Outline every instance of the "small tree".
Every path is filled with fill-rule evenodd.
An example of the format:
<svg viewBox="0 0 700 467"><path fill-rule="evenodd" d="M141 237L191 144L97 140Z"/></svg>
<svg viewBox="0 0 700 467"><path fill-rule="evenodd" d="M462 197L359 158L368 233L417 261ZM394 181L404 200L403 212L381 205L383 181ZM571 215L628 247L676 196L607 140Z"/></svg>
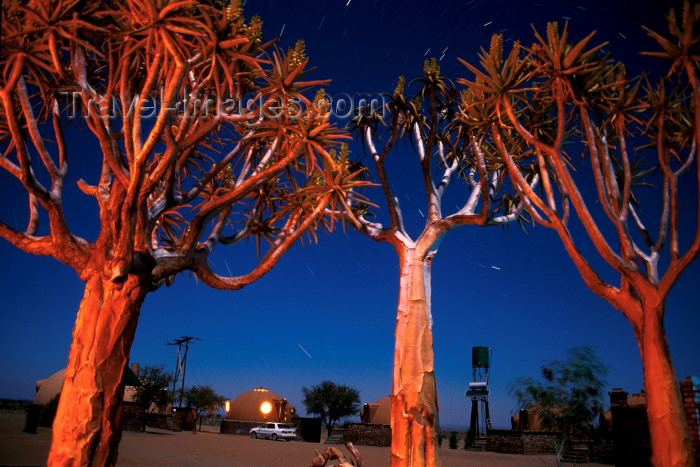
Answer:
<svg viewBox="0 0 700 467"><path fill-rule="evenodd" d="M192 408L195 412L195 423L199 420L199 430L201 432L202 414L207 413L211 414L215 413L216 409L222 405L225 400L224 396L219 395L209 386L193 386L184 391L184 397L187 407Z"/></svg>
<svg viewBox="0 0 700 467"><path fill-rule="evenodd" d="M553 438L557 462L561 466L561 458L566 441L572 436L590 434L595 420L603 411L603 390L606 384L603 379L610 369L599 360L590 347L578 347L569 350L567 360L547 362L541 367L542 379L538 380L531 377L521 377L509 385L511 394L515 396L521 408L534 408L544 428L553 432Z"/></svg>
<svg viewBox="0 0 700 467"><path fill-rule="evenodd" d="M645 54L669 60L668 72L652 81L649 77L629 78L624 65L601 53L606 44L589 46L594 32L578 42L570 41L567 24L561 32L557 23L548 23L546 36L535 33L537 41L528 49L516 42L506 55L502 35L493 36L489 51L481 50L481 68L464 63L475 75L473 81L459 80L468 87L463 92L459 115L480 145L495 149L508 170L511 181L528 204L528 211L534 220L556 232L588 288L622 312L631 325L641 354L654 465L693 465L689 432L664 326L665 300L680 275L700 253L700 186L700 91L698 82L700 5L685 2L680 22L672 9L667 18L672 39L647 29L663 50ZM531 177L539 177L541 190L532 189Z"/></svg>
<svg viewBox="0 0 700 467"><path fill-rule="evenodd" d="M451 431L448 439L448 443L449 449L457 449L458 441L458 439L457 432L453 431Z"/></svg>
<svg viewBox="0 0 700 467"><path fill-rule="evenodd" d="M158 366L145 366L140 368L138 378L142 385L136 387L133 399L139 406L141 410L141 431L145 432L147 420L147 415L151 410L153 406L163 406L172 401L172 395L168 388L175 378L172 374L164 371L164 365Z"/></svg>
<svg viewBox="0 0 700 467"><path fill-rule="evenodd" d="M318 415L322 420L327 430L328 436L330 436L335 425L338 421L344 418L358 413L360 406L360 399L358 390L348 386L338 385L330 381L325 381L308 389L304 386L302 389L304 397L303 402L306 408L307 413Z"/></svg>

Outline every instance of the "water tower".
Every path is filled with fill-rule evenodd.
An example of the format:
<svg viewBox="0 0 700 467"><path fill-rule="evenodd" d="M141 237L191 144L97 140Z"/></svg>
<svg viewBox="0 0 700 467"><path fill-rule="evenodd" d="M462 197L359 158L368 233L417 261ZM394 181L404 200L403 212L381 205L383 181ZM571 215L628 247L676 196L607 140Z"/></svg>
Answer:
<svg viewBox="0 0 700 467"><path fill-rule="evenodd" d="M470 422L470 428L474 437L478 437L486 434L487 430L492 428L490 418L488 398L489 393L488 384L492 349L485 346L476 346L472 348L472 380L469 384L469 387L465 394L466 397L471 398L472 402Z"/></svg>

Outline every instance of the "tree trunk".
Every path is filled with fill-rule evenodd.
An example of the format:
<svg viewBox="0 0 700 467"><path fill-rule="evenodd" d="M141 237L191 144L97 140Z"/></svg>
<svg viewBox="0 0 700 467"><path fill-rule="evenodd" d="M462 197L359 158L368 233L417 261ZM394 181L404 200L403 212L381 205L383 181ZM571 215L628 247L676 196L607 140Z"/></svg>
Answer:
<svg viewBox="0 0 700 467"><path fill-rule="evenodd" d="M391 411L392 444L391 451L391 467L404 467L441 466L438 445L439 424L432 335L432 319L430 311L430 281L432 254L418 254L415 248L406 248L399 256L401 269L400 278L399 298L395 336L395 346Z"/></svg>
<svg viewBox="0 0 700 467"><path fill-rule="evenodd" d="M145 432L146 431L147 423L147 412L145 411L141 411L141 432Z"/></svg>
<svg viewBox="0 0 700 467"><path fill-rule="evenodd" d="M656 309L644 309L644 326L640 332L641 336L640 347L643 366L643 372L652 449L652 461L654 466L693 466L694 463L687 422L663 324L663 303Z"/></svg>
<svg viewBox="0 0 700 467"><path fill-rule="evenodd" d="M562 457L566 440L565 434L559 442L554 434L553 440L555 451L557 466L562 467L563 465L562 461Z"/></svg>
<svg viewBox="0 0 700 467"><path fill-rule="evenodd" d="M95 272L87 281L84 294L73 331L73 337L60 400L53 426L53 438L47 465L73 466L84 465L108 466L116 463L122 425L121 421L123 397L122 377L127 365L141 306L146 295L150 289L150 282L138 276L131 275L122 283L115 283Z"/></svg>

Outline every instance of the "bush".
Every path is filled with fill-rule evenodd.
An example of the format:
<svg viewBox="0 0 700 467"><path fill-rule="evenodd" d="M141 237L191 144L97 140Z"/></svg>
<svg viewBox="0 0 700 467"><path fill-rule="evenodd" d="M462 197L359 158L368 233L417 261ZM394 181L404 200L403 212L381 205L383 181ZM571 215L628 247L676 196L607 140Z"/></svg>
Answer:
<svg viewBox="0 0 700 467"><path fill-rule="evenodd" d="M465 434L464 450L465 449L466 450L474 444L475 437L475 433L473 427L470 427Z"/></svg>
<svg viewBox="0 0 700 467"><path fill-rule="evenodd" d="M450 449L456 449L457 447L458 442L457 433L454 431L452 431L449 436L449 441L448 439Z"/></svg>

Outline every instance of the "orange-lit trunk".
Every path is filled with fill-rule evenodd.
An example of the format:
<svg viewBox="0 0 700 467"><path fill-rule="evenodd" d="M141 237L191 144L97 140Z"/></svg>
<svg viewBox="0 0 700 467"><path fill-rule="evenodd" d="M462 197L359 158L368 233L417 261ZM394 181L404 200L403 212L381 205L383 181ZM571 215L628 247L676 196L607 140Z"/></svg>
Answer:
<svg viewBox="0 0 700 467"><path fill-rule="evenodd" d="M53 438L48 460L49 466L110 466L116 463L122 425L121 420L123 397L122 377L127 363L137 324L140 308L151 284L138 276L129 276L122 284L116 284L96 272L87 282L73 332L73 338L64 382L53 428Z"/></svg>
<svg viewBox="0 0 700 467"><path fill-rule="evenodd" d="M416 467L441 465L438 446L439 423L432 334L432 319L430 309L430 281L432 254L418 254L414 248L406 248L399 256L401 268L399 298L395 336L395 346L391 414L392 439L391 454L391 467Z"/></svg>
<svg viewBox="0 0 700 467"><path fill-rule="evenodd" d="M673 365L663 325L663 310L646 309L644 325L638 337L642 357L644 381L647 403L647 412L651 437L652 457L653 465L668 467L693 466L694 463L687 422Z"/></svg>

